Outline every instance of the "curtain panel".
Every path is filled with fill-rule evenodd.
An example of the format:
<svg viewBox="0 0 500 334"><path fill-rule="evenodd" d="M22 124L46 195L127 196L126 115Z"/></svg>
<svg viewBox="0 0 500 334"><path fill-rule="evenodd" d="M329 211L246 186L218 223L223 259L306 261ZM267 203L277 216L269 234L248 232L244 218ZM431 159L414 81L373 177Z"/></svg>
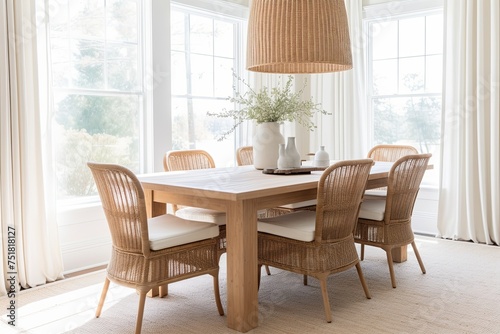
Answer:
<svg viewBox="0 0 500 334"><path fill-rule="evenodd" d="M0 252L3 266L1 273L0 296L12 290L12 286L29 288L62 278L63 267L58 238L55 211L50 209L50 203L54 204L53 199L47 196L44 181L43 152L40 110L38 79L37 35L38 29L35 12L35 0L16 1L12 0L1 0L0 7L0 106L1 110L0 129L0 225L2 232Z"/></svg>
<svg viewBox="0 0 500 334"><path fill-rule="evenodd" d="M363 28L362 0L344 0L348 17L353 65L353 69L343 72L315 75L311 75L311 95L332 115L317 115L316 123L318 127L311 135L311 151L316 152L322 144L332 159L356 159L367 156L368 148L368 127L367 120L362 115L366 113L366 105L365 82L366 78L365 63L365 39Z"/></svg>
<svg viewBox="0 0 500 334"><path fill-rule="evenodd" d="M440 237L500 245L500 72L499 68L500 50L500 13L498 0L447 0L445 4L445 41L442 132L441 177L438 219L438 228Z"/></svg>

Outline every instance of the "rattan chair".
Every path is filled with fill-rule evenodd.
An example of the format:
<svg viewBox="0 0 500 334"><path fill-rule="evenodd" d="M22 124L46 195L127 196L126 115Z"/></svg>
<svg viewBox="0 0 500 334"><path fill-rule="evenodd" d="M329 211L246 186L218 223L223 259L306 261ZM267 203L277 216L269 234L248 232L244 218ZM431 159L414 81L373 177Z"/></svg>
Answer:
<svg viewBox="0 0 500 334"><path fill-rule="evenodd" d="M420 153L415 147L408 145L400 145L384 144L380 144L382 145L377 145L371 148L367 154L367 158L370 158L376 161L394 162L400 158L406 155L411 155Z"/></svg>
<svg viewBox="0 0 500 334"><path fill-rule="evenodd" d="M262 265L267 265L307 276L315 277L320 281L326 318L329 323L332 319L327 288L327 277L332 274L356 267L366 297L370 299L371 297L362 272L358 255L354 241L353 233L357 220L360 206L373 160L368 159L348 160L333 164L324 171L319 181L317 195L317 206L316 211L301 211L271 218L258 220L258 264L260 269ZM306 278L303 284L308 284Z"/></svg>
<svg viewBox="0 0 500 334"><path fill-rule="evenodd" d="M252 165L253 163L253 146L242 146L244 147L239 147L236 152L237 165L240 166L248 165Z"/></svg>
<svg viewBox="0 0 500 334"><path fill-rule="evenodd" d="M176 171L189 170L200 169L215 168L215 163L213 158L207 151L198 149L191 149L187 150L175 150L169 151L164 155L163 164L165 171ZM181 207L174 204L172 206L174 213Z"/></svg>
<svg viewBox="0 0 500 334"><path fill-rule="evenodd" d="M220 298L218 276L219 271L216 238L219 232L215 225L201 222L187 221L169 214L147 219L144 193L141 184L131 171L119 165L91 163L87 163L95 180L112 238L112 251L102 292L96 312L96 317L100 316L110 282L136 289L139 294L139 303L135 333L141 332L146 294L152 289L170 283L206 274L213 275L215 299L220 316L224 314ZM160 287L160 296L166 293Z"/></svg>
<svg viewBox="0 0 500 334"><path fill-rule="evenodd" d="M198 149L190 149L188 150L175 150L169 151L165 154L163 162L165 172L166 171L170 171L187 170L198 169L215 168L215 163L213 158L207 151Z"/></svg>
<svg viewBox="0 0 500 334"><path fill-rule="evenodd" d="M215 163L213 158L207 151L198 149L189 149L187 150L174 150L166 153L164 159L164 165L165 171L194 170L199 169L216 168ZM219 227L219 238L218 236L219 257L226 252L226 213L214 210L196 207L180 206L173 204L173 209L175 215L184 219L207 222L217 224Z"/></svg>
<svg viewBox="0 0 500 334"><path fill-rule="evenodd" d="M426 271L414 241L414 236L411 225L411 217L421 181L426 170L431 154L419 154L415 155L407 155L397 160L390 170L387 189L387 196L379 199L365 199L361 206L359 217L354 236L356 242L361 244L361 260L364 260L364 246L367 245L382 248L386 253L393 288L396 287L392 256L391 252L393 248L405 246L411 244L421 269L424 275Z"/></svg>
<svg viewBox="0 0 500 334"><path fill-rule="evenodd" d="M371 158L375 161L388 162L394 162L405 155L418 154L418 151L415 147L408 145L380 144L375 146L370 149L367 155L367 158ZM378 187L380 188L370 189L365 192L365 198L370 198L373 196L386 196L387 187Z"/></svg>

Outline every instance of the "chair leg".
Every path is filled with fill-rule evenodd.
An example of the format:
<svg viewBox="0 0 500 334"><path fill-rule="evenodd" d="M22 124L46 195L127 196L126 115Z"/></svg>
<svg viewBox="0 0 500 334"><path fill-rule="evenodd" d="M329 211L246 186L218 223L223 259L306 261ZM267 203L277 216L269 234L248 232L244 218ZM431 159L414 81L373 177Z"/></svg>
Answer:
<svg viewBox="0 0 500 334"><path fill-rule="evenodd" d="M332 322L331 310L330 307L328 294L327 285L327 277L325 276L320 279L322 294L326 319L327 322L330 323Z"/></svg>
<svg viewBox="0 0 500 334"><path fill-rule="evenodd" d="M258 265L257 277L258 279L258 290L260 289L261 273L261 271L262 265Z"/></svg>
<svg viewBox="0 0 500 334"><path fill-rule="evenodd" d="M270 269L268 265L265 265L265 270L266 268L267 275L271 275Z"/></svg>
<svg viewBox="0 0 500 334"><path fill-rule="evenodd" d="M393 266L392 251L391 249L385 249L389 268L392 286L394 288L396 288L396 282L394 270Z"/></svg>
<svg viewBox="0 0 500 334"><path fill-rule="evenodd" d="M166 284L159 287L159 297L162 298L168 295L168 284Z"/></svg>
<svg viewBox="0 0 500 334"><path fill-rule="evenodd" d="M365 246L364 244L361 244L361 249L360 260L362 261L364 260L364 256Z"/></svg>
<svg viewBox="0 0 500 334"><path fill-rule="evenodd" d="M423 274L427 273L425 268L422 260L419 253L416 245L414 241L411 244L415 254L420 267Z"/></svg>
<svg viewBox="0 0 500 334"><path fill-rule="evenodd" d="M304 285L308 285L308 276L307 275L303 275L303 283Z"/></svg>
<svg viewBox="0 0 500 334"><path fill-rule="evenodd" d="M361 283L367 299L371 299L371 295L368 288L359 262L356 265L356 269Z"/></svg>
<svg viewBox="0 0 500 334"><path fill-rule="evenodd" d="M214 294L217 307L219 314L219 315L223 316L224 314L224 310L222 306L220 295L218 274L218 270L215 274L212 274L213 278L214 288Z"/></svg>
<svg viewBox="0 0 500 334"><path fill-rule="evenodd" d="M107 293L110 283L110 281L106 276L102 291L101 295L96 312L96 314L95 315L98 319L101 313L102 309Z"/></svg>
<svg viewBox="0 0 500 334"><path fill-rule="evenodd" d="M146 297L148 291L140 291L139 300L139 304L137 317L135 334L140 334L141 332L143 316L145 303Z"/></svg>

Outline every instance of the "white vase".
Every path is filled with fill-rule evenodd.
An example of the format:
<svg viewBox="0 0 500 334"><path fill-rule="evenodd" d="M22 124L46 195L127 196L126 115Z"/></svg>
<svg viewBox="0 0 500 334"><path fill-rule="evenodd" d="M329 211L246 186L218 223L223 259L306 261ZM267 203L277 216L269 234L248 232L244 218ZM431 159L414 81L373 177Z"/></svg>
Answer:
<svg viewBox="0 0 500 334"><path fill-rule="evenodd" d="M325 147L324 146L320 146L320 150L318 150L315 154L314 158L313 163L315 167L328 167L330 164L330 160L328 152L325 151Z"/></svg>
<svg viewBox="0 0 500 334"><path fill-rule="evenodd" d="M290 163L288 157L287 159L286 150L285 144L279 144L279 157L277 163L277 168L280 169L288 168L288 167Z"/></svg>
<svg viewBox="0 0 500 334"><path fill-rule="evenodd" d="M284 144L285 142L284 138L280 131L279 123L273 122L257 123L253 139L253 163L255 168L258 169L277 168L277 161L279 157L279 144Z"/></svg>
<svg viewBox="0 0 500 334"><path fill-rule="evenodd" d="M301 160L300 155L296 147L295 141L295 137L288 137L285 152L288 162L289 165L288 168L297 168L301 166Z"/></svg>

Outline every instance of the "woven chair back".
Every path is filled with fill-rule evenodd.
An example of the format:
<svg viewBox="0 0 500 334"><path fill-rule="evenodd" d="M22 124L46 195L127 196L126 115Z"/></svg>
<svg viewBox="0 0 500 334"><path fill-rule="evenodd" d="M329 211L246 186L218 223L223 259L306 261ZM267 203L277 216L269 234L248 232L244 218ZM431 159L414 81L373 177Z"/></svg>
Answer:
<svg viewBox="0 0 500 334"><path fill-rule="evenodd" d="M244 146L237 149L236 156L238 166L251 165L253 164L253 146Z"/></svg>
<svg viewBox="0 0 500 334"><path fill-rule="evenodd" d="M357 222L360 207L370 170L373 164L373 159L360 159L358 160L348 160L339 162L332 165L324 171L318 185L317 203L316 210L316 233L315 238L316 242L329 242L344 238L351 237Z"/></svg>
<svg viewBox="0 0 500 334"><path fill-rule="evenodd" d="M406 155L411 155L420 153L415 147L408 145L389 145L384 144L382 145L377 145L372 148L368 153L367 158L371 158L375 161L379 161L394 162L398 159Z"/></svg>
<svg viewBox="0 0 500 334"><path fill-rule="evenodd" d="M385 221L394 223L403 222L411 219L414 206L420 187L421 182L432 154L429 153L425 154L407 155L397 160L392 167L389 173L386 202Z"/></svg>
<svg viewBox="0 0 500 334"><path fill-rule="evenodd" d="M189 170L198 169L215 168L215 163L211 155L204 150L192 149L190 150L179 150L171 151L167 152L164 158L164 167L165 171L170 171Z"/></svg>
<svg viewBox="0 0 500 334"><path fill-rule="evenodd" d="M113 246L117 249L127 252L149 254L149 240L147 224L147 218L144 194L141 184L133 173L125 167L119 165L94 163L89 162L88 165L92 172L107 220L112 240Z"/></svg>

